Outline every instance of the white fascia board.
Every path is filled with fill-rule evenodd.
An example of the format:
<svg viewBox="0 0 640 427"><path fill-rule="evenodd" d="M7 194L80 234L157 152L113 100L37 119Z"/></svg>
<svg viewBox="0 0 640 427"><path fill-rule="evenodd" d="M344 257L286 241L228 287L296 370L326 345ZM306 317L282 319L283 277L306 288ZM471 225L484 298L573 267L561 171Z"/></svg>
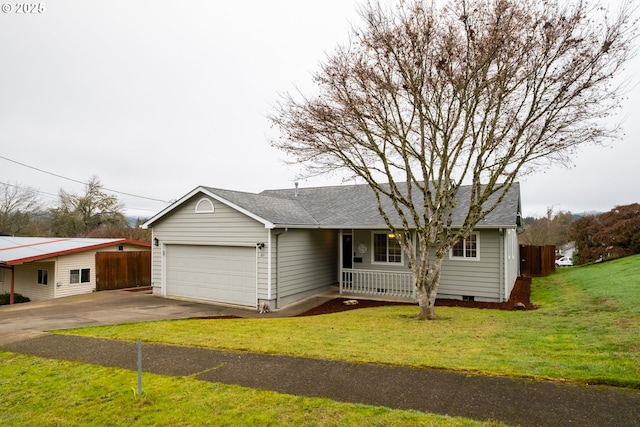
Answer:
<svg viewBox="0 0 640 427"><path fill-rule="evenodd" d="M186 201L190 199L198 193L202 193L234 209L265 225L266 229L274 228L274 224L244 209L208 190L200 186L196 188L169 206L151 218L141 226L144 230L160 219L180 206Z"/></svg>
<svg viewBox="0 0 640 427"><path fill-rule="evenodd" d="M193 190L181 198L165 208L141 225L141 228L146 229L150 226L155 222L181 205L183 202L192 197L200 191L201 191L201 187L198 187Z"/></svg>
<svg viewBox="0 0 640 427"><path fill-rule="evenodd" d="M475 229L515 229L517 228L516 224L504 225L499 225L493 224L489 225L477 224L472 228ZM460 228L458 227L452 226L452 228Z"/></svg>
<svg viewBox="0 0 640 427"><path fill-rule="evenodd" d="M326 229L341 228L339 227L330 227L320 226L316 224L290 224L278 223L276 224L271 224L271 227L266 227L268 228L281 229Z"/></svg>
<svg viewBox="0 0 640 427"><path fill-rule="evenodd" d="M198 190L203 193L209 196L235 210L263 224L266 229L270 229L274 228L274 224L267 220L227 200L218 195L203 188L199 186Z"/></svg>

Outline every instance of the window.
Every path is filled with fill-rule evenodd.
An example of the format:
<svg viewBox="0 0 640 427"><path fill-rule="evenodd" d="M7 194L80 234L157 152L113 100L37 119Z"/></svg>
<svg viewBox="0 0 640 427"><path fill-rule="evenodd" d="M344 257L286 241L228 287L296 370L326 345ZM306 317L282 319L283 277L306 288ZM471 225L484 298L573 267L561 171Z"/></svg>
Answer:
<svg viewBox="0 0 640 427"><path fill-rule="evenodd" d="M402 249L395 235L391 233L373 233L373 263L402 263Z"/></svg>
<svg viewBox="0 0 640 427"><path fill-rule="evenodd" d="M478 238L477 234L473 233L457 242L452 248L450 254L451 258L479 259L479 251Z"/></svg>
<svg viewBox="0 0 640 427"><path fill-rule="evenodd" d="M38 274L37 283L40 284L44 285L48 285L48 270L44 269L38 269Z"/></svg>
<svg viewBox="0 0 640 427"><path fill-rule="evenodd" d="M214 206L210 199L205 198L201 198L197 203L195 209L195 213L213 213L214 211Z"/></svg>
<svg viewBox="0 0 640 427"><path fill-rule="evenodd" d="M90 269L86 268L88 269L76 269L70 270L70 283L73 284L82 283L86 283L90 282Z"/></svg>

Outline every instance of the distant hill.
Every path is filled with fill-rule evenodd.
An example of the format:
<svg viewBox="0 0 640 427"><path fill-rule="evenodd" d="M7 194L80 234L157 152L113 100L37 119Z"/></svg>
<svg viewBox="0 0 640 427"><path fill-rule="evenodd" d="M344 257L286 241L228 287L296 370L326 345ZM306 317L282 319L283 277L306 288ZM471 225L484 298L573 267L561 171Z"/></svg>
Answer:
<svg viewBox="0 0 640 427"><path fill-rule="evenodd" d="M130 227L136 227L137 223L139 226L148 220L148 218L142 218L134 216L127 216L125 217Z"/></svg>
<svg viewBox="0 0 640 427"><path fill-rule="evenodd" d="M578 219L579 218L587 216L596 216L602 214L603 212L593 210L591 211L587 211L579 213L572 213L572 216L574 220Z"/></svg>

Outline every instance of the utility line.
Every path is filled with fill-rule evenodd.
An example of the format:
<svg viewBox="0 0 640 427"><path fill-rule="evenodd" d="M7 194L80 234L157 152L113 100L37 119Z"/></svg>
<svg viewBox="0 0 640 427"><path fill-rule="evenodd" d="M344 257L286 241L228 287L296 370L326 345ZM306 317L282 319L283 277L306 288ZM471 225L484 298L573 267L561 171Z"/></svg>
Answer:
<svg viewBox="0 0 640 427"><path fill-rule="evenodd" d="M56 198L59 196L54 194L53 194L42 191L31 187L27 187L9 183L1 182L0 180L0 185L10 186L16 188L20 189L23 188L29 188L27 189L36 193L41 194L48 196L50 196Z"/></svg>
<svg viewBox="0 0 640 427"><path fill-rule="evenodd" d="M50 175L63 179L77 183L81 184L86 185L86 183L75 179L63 176L58 174L43 170L39 168L22 163L8 158L4 156L0 155L0 158L19 165L28 168ZM133 194L110 189L103 187L103 190L109 191L115 193L129 196L143 199L147 200L160 202L164 203L169 204L170 202L163 200Z"/></svg>

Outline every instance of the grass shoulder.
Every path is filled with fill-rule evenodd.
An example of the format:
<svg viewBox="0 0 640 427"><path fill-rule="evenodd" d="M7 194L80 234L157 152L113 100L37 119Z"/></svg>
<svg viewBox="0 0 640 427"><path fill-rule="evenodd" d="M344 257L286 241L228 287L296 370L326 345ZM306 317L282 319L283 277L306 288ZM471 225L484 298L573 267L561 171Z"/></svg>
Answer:
<svg viewBox="0 0 640 427"><path fill-rule="evenodd" d="M450 417L364 405L342 403L320 398L307 398L217 383L210 383L186 377L171 377L144 373L143 378L143 395L137 396L137 373L126 370L0 352L0 388L2 395L0 402L0 425L23 426L101 426L161 425L182 426L258 425L265 426L402 426L463 427L504 425L499 423L482 423L463 418Z"/></svg>

